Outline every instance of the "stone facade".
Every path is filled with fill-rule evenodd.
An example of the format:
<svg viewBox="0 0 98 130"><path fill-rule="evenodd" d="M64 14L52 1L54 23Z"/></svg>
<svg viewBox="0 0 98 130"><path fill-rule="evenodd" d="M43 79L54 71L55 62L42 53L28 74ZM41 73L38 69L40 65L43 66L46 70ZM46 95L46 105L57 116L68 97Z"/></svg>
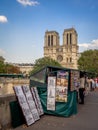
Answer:
<svg viewBox="0 0 98 130"><path fill-rule="evenodd" d="M78 52L77 37L77 33L75 29L73 28L68 28L70 29L65 29L63 33L63 45L60 45L59 36L58 32L54 31L47 31L45 32L44 45L44 57L50 57L58 61L63 67L68 68L76 69L78 68L77 64L78 56Z"/></svg>

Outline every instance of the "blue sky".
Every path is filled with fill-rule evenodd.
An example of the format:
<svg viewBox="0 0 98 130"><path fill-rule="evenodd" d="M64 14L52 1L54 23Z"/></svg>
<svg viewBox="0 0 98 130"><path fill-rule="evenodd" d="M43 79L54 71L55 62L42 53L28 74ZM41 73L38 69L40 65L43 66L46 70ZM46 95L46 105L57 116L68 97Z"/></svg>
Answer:
<svg viewBox="0 0 98 130"><path fill-rule="evenodd" d="M43 57L44 37L46 29L47 30L52 31L50 30L54 30L58 32L60 36L60 42L62 45L62 36L64 29L70 28L73 27L75 28L78 34L78 38L79 52L81 52L88 49L98 49L98 0L0 0L0 56L3 56L6 60L7 62L18 63L32 63L37 59Z"/></svg>

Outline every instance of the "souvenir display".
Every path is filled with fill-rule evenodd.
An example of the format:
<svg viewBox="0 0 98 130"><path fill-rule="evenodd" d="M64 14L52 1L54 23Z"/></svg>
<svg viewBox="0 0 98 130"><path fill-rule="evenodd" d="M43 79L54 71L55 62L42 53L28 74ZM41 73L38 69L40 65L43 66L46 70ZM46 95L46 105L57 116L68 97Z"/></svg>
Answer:
<svg viewBox="0 0 98 130"><path fill-rule="evenodd" d="M30 90L29 86L23 86L22 88L27 100L27 102L29 106L31 112L35 121L39 120L40 119L37 109L35 105L35 103Z"/></svg>
<svg viewBox="0 0 98 130"><path fill-rule="evenodd" d="M35 121L33 117L32 112L31 112L28 104L26 99L25 94L24 94L21 86L14 86L14 90L18 100L21 108L26 121L26 122L28 126L34 123Z"/></svg>

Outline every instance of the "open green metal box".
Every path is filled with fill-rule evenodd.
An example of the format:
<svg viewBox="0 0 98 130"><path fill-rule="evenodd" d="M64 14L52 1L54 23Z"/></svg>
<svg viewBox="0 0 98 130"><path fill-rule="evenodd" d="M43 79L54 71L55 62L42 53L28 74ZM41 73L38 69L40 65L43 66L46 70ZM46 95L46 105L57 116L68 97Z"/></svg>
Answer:
<svg viewBox="0 0 98 130"><path fill-rule="evenodd" d="M44 111L45 114L50 114L58 116L68 117L74 114L77 114L77 105L76 92L74 89L72 92L70 88L71 84L71 74L72 70L73 72L75 71L80 72L77 70L73 70L65 68L59 67L49 66L47 66L43 68L42 69L35 73L30 76L30 87L37 87L40 98ZM49 110L47 110L47 77L50 76L57 76L57 72L59 71L63 71L68 72L69 76L68 77L68 93L67 98L68 98L67 102L56 102L55 105L55 109L56 107L55 111Z"/></svg>

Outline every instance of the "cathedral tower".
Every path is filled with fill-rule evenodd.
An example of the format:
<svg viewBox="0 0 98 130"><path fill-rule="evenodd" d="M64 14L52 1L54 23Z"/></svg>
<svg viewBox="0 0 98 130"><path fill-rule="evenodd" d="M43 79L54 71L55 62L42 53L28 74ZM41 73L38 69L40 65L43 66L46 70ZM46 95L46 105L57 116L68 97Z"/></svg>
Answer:
<svg viewBox="0 0 98 130"><path fill-rule="evenodd" d="M65 29L63 33L63 45L60 45L59 40L59 34L55 31L47 31L45 34L45 38L44 42L45 40L44 47L44 56L46 57L50 57L58 61L63 67L68 68L77 69L78 52L77 37L77 33L75 29L73 28L69 28L71 29Z"/></svg>
<svg viewBox="0 0 98 130"><path fill-rule="evenodd" d="M45 40L44 45L44 56L47 57L51 57L56 60L56 49L59 45L59 34L55 31L47 31L46 30L45 35L44 42Z"/></svg>

